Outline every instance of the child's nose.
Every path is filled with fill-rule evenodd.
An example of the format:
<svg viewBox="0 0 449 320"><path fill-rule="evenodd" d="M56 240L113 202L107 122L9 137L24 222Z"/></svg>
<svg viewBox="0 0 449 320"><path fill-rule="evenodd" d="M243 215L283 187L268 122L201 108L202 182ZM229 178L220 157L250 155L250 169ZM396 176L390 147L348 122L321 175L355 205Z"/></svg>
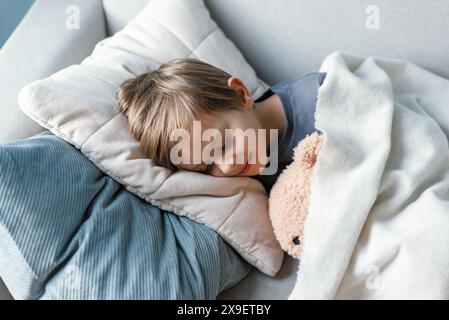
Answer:
<svg viewBox="0 0 449 320"><path fill-rule="evenodd" d="M226 176L229 176L234 174L235 162L235 156L233 152L225 152L222 159L216 163L221 172Z"/></svg>

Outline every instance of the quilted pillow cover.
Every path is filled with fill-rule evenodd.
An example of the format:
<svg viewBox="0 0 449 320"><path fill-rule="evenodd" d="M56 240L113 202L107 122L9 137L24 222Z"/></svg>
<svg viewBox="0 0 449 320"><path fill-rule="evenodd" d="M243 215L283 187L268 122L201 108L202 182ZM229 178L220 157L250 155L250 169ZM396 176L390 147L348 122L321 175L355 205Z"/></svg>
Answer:
<svg viewBox="0 0 449 320"><path fill-rule="evenodd" d="M213 228L249 262L268 275L274 276L282 264L283 253L274 236L268 213L268 198L260 182L247 177L221 178L188 171L172 172L168 169L157 166L145 156L138 143L130 135L126 118L122 115L115 115L113 110L116 103L116 90L122 82L139 74L158 68L160 64L179 57L197 57L241 78L257 99L268 86L258 78L243 56L212 19L202 0L152 0L143 11L112 37L101 41L90 56L79 65L74 65L49 77L26 86L19 95L19 103L23 111L42 126L74 145L104 172L126 187L131 192L162 209L182 215Z"/></svg>
<svg viewBox="0 0 449 320"><path fill-rule="evenodd" d="M46 131L33 137L0 145L0 275L15 299L214 299L223 290L233 285L244 277L252 267L222 239L215 231L206 226L167 211L163 211L129 192L113 179L102 172L73 146Z"/></svg>

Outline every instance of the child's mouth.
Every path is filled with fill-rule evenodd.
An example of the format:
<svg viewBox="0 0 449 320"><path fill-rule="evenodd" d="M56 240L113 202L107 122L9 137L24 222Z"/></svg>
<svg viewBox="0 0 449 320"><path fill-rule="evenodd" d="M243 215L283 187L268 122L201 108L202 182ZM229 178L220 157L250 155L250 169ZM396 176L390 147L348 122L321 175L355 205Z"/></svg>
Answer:
<svg viewBox="0 0 449 320"><path fill-rule="evenodd" d="M243 168L238 174L238 175L242 175L247 173L249 170L251 166L248 162L246 162L244 167Z"/></svg>

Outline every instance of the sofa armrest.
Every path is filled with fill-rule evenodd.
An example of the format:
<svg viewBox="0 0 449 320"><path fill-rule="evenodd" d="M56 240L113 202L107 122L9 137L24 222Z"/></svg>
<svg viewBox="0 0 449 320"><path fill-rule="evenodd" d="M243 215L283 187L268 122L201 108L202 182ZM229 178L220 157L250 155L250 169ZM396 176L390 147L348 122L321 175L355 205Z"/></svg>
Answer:
<svg viewBox="0 0 449 320"><path fill-rule="evenodd" d="M43 130L39 125L34 122L21 112L17 102L17 97L20 89L29 83L46 77L63 68L80 62L91 53L96 43L106 36L106 31L102 0L37 0L4 46L0 51L0 104L0 143L31 136ZM79 11L79 29L75 23L70 25L71 20ZM66 21L69 21L69 28L66 27ZM70 11L73 7L77 11Z"/></svg>

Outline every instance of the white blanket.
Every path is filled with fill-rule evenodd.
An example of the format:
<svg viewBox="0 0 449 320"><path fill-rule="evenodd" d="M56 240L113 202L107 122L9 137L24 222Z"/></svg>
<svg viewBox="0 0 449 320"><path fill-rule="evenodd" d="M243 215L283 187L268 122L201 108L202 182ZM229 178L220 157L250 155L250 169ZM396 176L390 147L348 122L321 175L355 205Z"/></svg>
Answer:
<svg viewBox="0 0 449 320"><path fill-rule="evenodd" d="M305 226L303 247L297 281L289 299L431 299L449 299L449 81L405 61L375 58L360 58L336 52L326 58L320 70L328 75L319 91L316 115L316 128L324 133L325 139L314 170L308 219Z"/></svg>

